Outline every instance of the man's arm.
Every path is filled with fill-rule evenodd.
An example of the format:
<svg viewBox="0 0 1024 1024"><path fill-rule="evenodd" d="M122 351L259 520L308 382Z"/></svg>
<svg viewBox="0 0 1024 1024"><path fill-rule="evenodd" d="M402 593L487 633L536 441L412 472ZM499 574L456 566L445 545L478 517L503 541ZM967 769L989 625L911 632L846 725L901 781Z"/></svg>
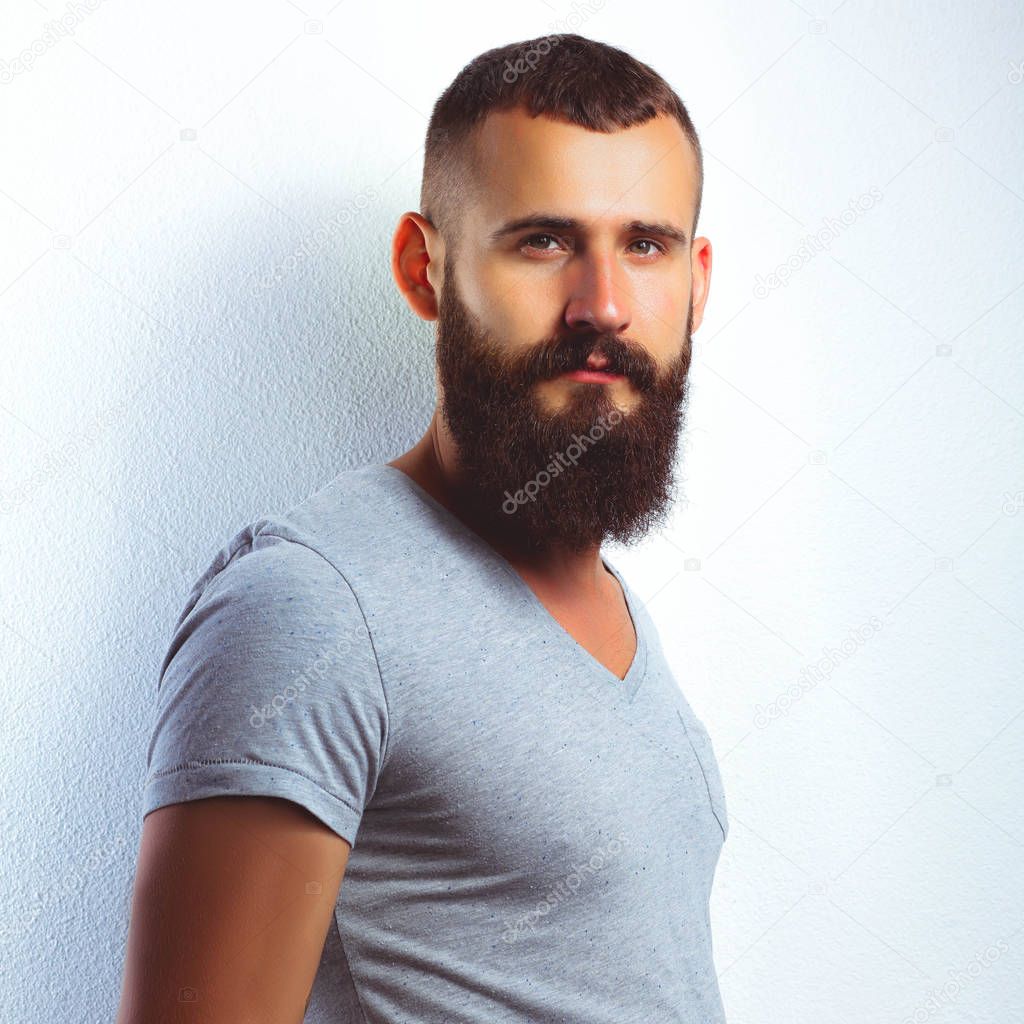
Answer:
<svg viewBox="0 0 1024 1024"><path fill-rule="evenodd" d="M121 1000L116 1024L196 1024L301 1024L350 851L348 843L301 806L286 799L252 796L218 796L167 805L149 813L144 820L132 902Z"/></svg>

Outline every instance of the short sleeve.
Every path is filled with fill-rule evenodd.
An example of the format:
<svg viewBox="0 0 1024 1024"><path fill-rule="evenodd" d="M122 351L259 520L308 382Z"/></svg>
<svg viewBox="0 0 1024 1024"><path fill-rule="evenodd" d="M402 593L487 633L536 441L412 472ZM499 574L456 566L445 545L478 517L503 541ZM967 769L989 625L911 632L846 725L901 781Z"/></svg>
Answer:
<svg viewBox="0 0 1024 1024"><path fill-rule="evenodd" d="M194 587L175 628L159 676L155 718L149 746L143 797L143 816L164 805L219 795L278 796L300 804L353 846L364 809L374 792L386 748L388 721L386 700L371 638L355 595L339 570L313 547L267 532L257 525L242 531L220 553Z"/></svg>

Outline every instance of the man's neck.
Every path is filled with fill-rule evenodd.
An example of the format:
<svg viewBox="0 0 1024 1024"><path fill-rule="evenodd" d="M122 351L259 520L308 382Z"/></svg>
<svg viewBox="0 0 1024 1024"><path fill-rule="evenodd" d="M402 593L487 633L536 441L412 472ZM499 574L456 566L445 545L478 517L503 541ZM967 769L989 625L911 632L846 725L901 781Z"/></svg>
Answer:
<svg viewBox="0 0 1024 1024"><path fill-rule="evenodd" d="M427 431L414 447L387 463L403 472L457 518L475 532L505 558L533 589L542 590L557 599L570 600L604 599L609 593L610 575L602 563L599 546L582 552L573 552L555 548L540 554L525 556L511 544L473 522L455 500L456 451L453 442L447 437L436 413Z"/></svg>

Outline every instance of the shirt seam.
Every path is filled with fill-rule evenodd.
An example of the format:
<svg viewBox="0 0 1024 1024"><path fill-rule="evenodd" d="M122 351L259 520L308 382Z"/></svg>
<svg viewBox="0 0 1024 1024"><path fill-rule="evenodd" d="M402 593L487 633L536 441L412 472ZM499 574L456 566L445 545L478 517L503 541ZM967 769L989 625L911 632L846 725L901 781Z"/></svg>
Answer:
<svg viewBox="0 0 1024 1024"><path fill-rule="evenodd" d="M637 641L637 650L636 654L637 666L636 679L626 702L632 705L647 677L648 665L647 623L641 623L640 618L645 604L639 601L618 569L602 554L601 559L606 564L620 584L635 633ZM634 616L634 604L637 608Z"/></svg>
<svg viewBox="0 0 1024 1024"><path fill-rule="evenodd" d="M340 568L318 549L300 540L283 536L270 530L264 532L257 528L254 535L274 536L286 542L298 544L315 553L335 571L344 583L359 609L370 643L382 696L384 700L386 720L384 746L381 755L380 763L373 789L375 793L379 781L384 772L388 755L390 751L391 729L391 710L372 630L369 625L361 602L350 582ZM344 940L339 928L339 942L349 968L353 989L364 1023L367 1018L361 994L352 970ZM372 792L367 800L367 805L373 797ZM333 912L337 918L337 905Z"/></svg>
<svg viewBox="0 0 1024 1024"><path fill-rule="evenodd" d="M269 767L289 772L298 776L313 784L321 792L358 814L360 810L343 798L326 789L314 778L301 771L290 766L258 759L244 758L242 759L191 759L168 768L152 773L149 778L150 782L163 778L167 776L198 767L203 767L219 765L252 765Z"/></svg>
<svg viewBox="0 0 1024 1024"><path fill-rule="evenodd" d="M253 536L272 536L283 541L304 547L316 554L334 570L344 583L356 604L367 631L382 696L384 700L386 717L386 727L383 750L381 752L380 766L374 781L374 792L384 770L391 747L391 726L392 718L390 705L373 634L368 622L361 602L350 582L340 568L318 549L303 541L281 535L270 530L264 530L258 527ZM372 798L372 793L367 802Z"/></svg>
<svg viewBox="0 0 1024 1024"><path fill-rule="evenodd" d="M682 726L688 742L698 763L708 796L709 804L723 834L723 842L727 837L727 828L721 817L712 792L707 770L691 734L690 729L681 712L677 707L677 715Z"/></svg>

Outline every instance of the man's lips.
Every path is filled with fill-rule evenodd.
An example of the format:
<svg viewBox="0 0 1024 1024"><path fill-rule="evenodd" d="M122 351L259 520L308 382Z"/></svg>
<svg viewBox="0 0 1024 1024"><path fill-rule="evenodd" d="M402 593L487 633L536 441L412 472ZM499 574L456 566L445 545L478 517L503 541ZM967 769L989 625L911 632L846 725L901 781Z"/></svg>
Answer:
<svg viewBox="0 0 1024 1024"><path fill-rule="evenodd" d="M576 381L596 383L605 383L627 379L624 375L620 374L594 370L585 369L572 371L562 374L562 378Z"/></svg>

